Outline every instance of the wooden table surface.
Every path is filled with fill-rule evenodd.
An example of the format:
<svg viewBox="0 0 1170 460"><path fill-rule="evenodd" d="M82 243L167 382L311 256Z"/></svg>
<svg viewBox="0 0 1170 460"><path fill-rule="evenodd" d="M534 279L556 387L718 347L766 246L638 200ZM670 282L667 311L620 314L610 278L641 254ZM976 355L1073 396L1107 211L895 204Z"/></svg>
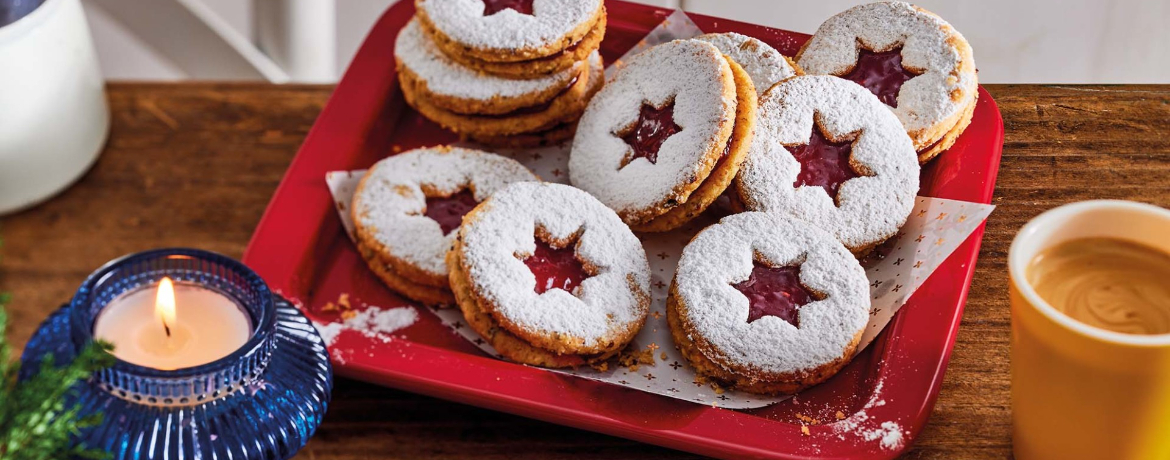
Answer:
<svg viewBox="0 0 1170 460"><path fill-rule="evenodd" d="M112 84L109 88L113 125L102 159L76 186L41 206L0 219L0 288L12 292L10 338L21 348L43 318L69 298L86 275L101 264L123 254L157 247L190 246L240 256L274 189L332 89L327 86L274 86L259 84ZM989 220L969 300L942 390L929 425L916 440L908 458L997 458L1010 456L1009 361L1009 316L1005 258L1015 231L1036 214L1066 202L1102 198L1129 199L1170 207L1170 86L1068 86L992 85L987 87L1001 107L1007 133L994 203L998 207ZM298 459L449 458L686 458L684 453L351 381L339 378L325 423Z"/></svg>

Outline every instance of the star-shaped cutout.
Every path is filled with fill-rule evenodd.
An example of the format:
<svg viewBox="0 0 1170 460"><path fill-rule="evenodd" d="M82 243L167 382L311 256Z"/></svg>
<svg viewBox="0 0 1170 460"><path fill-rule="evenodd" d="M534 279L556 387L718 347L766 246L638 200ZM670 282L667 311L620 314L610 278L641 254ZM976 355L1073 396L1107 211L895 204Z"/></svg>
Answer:
<svg viewBox="0 0 1170 460"><path fill-rule="evenodd" d="M535 293L541 294L553 289L559 289L572 293L583 281L591 276L585 269L583 264L578 260L575 252L576 238L572 239L562 247L556 249L537 236L535 238L536 248L532 254L522 259L525 264L533 274L536 282L534 289Z"/></svg>
<svg viewBox="0 0 1170 460"><path fill-rule="evenodd" d="M837 195L840 185L848 180L859 176L850 163L854 135L849 139L839 142L835 142L829 139L824 135L819 123L814 119L813 128L808 142L802 145L784 146L802 166L793 185L794 187L809 186L820 186L836 202Z"/></svg>
<svg viewBox="0 0 1170 460"><path fill-rule="evenodd" d="M902 48L898 47L891 50L882 52L876 52L863 48L859 52L856 66L847 74L841 77L855 82L867 88L888 106L896 108L898 104L897 98L901 88L905 82L923 73L917 70L904 68L902 64Z"/></svg>
<svg viewBox="0 0 1170 460"><path fill-rule="evenodd" d="M765 316L776 316L788 322L794 326L799 327L798 311L800 307L815 300L811 292L802 285L799 278L800 266L792 266L772 267L756 262L748 279L731 285L749 299L749 313L747 322L751 323Z"/></svg>
<svg viewBox="0 0 1170 460"><path fill-rule="evenodd" d="M424 215L438 223L444 235L459 227L462 221L463 216L474 208L478 203L470 190L464 190L446 197L427 197Z"/></svg>
<svg viewBox="0 0 1170 460"><path fill-rule="evenodd" d="M619 169L640 158L644 158L652 164L656 164L661 146L667 139L683 129L675 123L673 116L674 102L672 99L660 108L644 102L640 110L638 119L634 124L615 134L622 138L630 146L630 151L623 159Z"/></svg>
<svg viewBox="0 0 1170 460"><path fill-rule="evenodd" d="M534 0L482 0L484 4L484 10L483 14L485 17L493 15L505 9L511 9L521 14L529 15L533 15L533 6Z"/></svg>

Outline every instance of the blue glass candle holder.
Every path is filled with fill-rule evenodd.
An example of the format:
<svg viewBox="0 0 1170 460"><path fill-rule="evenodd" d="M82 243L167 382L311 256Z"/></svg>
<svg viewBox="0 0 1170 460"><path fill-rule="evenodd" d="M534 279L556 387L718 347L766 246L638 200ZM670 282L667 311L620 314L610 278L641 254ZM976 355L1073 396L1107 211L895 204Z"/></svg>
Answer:
<svg viewBox="0 0 1170 460"><path fill-rule="evenodd" d="M213 290L234 300L250 318L254 331L243 347L225 357L204 365L174 370L159 370L119 360L110 368L97 373L71 393L69 404L80 404L82 416L99 411L105 414L101 425L81 431L77 439L88 447L110 451L114 460L189 459L277 460L291 458L312 436L324 416L332 387L332 371L325 344L312 324L292 304L272 293L262 279L247 267L231 258L205 251L189 249L161 249L134 254L112 261L92 274L82 285L70 303L50 316L31 339L22 355L22 379L36 371L42 358L51 353L59 363L70 360L93 339L94 320L109 303L120 296L155 285L164 277Z"/></svg>

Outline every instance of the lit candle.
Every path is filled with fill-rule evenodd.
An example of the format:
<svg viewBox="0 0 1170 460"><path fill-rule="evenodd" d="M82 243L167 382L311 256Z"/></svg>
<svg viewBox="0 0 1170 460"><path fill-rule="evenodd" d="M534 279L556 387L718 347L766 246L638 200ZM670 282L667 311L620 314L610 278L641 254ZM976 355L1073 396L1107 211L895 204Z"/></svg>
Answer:
<svg viewBox="0 0 1170 460"><path fill-rule="evenodd" d="M249 317L235 301L217 292L192 284L174 283L168 278L163 278L155 289L143 289L123 295L111 301L103 310L95 322L94 336L112 343L115 347L113 353L118 359L142 366L163 370L171 370L207 364L230 354L243 346L252 334L252 326Z"/></svg>

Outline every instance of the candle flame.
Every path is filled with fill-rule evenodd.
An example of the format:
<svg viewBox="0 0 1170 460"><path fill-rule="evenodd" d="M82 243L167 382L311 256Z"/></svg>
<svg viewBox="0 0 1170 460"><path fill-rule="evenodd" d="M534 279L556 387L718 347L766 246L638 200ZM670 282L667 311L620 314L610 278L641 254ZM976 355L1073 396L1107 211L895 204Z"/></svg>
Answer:
<svg viewBox="0 0 1170 460"><path fill-rule="evenodd" d="M161 322L169 338L170 334L170 325L175 323L176 316L175 297L174 289L172 280L165 276L160 282L157 290L155 310L155 315Z"/></svg>

